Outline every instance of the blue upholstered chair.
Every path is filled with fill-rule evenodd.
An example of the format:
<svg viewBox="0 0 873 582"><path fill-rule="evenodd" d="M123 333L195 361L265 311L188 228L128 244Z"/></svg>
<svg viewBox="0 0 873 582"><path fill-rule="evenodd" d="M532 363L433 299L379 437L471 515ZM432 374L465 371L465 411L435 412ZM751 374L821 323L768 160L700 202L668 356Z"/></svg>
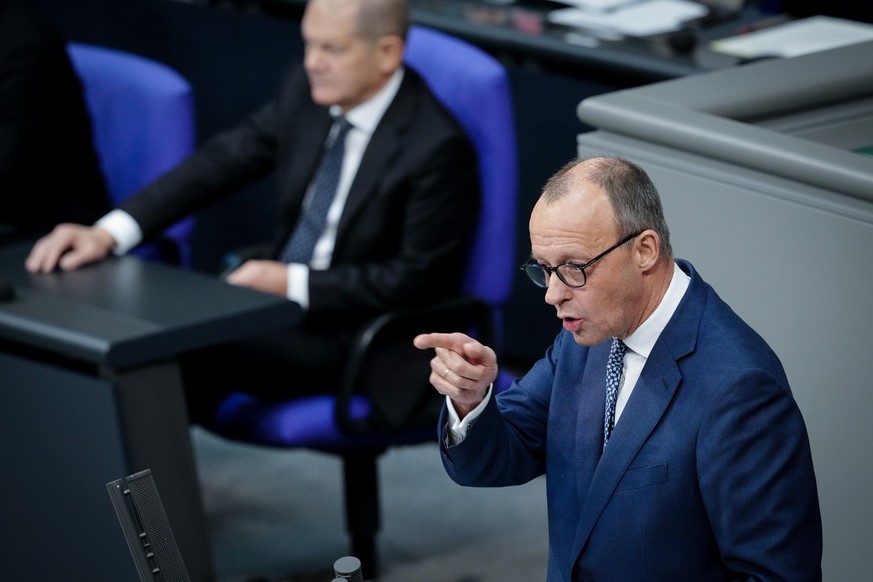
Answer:
<svg viewBox="0 0 873 582"><path fill-rule="evenodd" d="M78 43L69 43L68 53L83 85L86 102L91 115L95 144L112 201L116 204L183 160L195 147L195 111L192 88L186 79L167 66L143 57L115 49ZM168 228L162 238L152 243L141 245L134 252L143 257L177 263L183 266L190 266L189 238L194 224L193 218L187 218Z"/></svg>
<svg viewBox="0 0 873 582"><path fill-rule="evenodd" d="M494 58L468 43L433 30L413 26L408 43L406 62L415 67L469 133L478 155L483 197L481 214L469 255L462 299L418 310L384 314L359 334L357 346L348 363L341 386L325 386L330 395L294 398L281 402L264 402L241 391L228 397L218 409L212 431L236 440L279 448L309 448L336 454L343 458L347 529L352 539L351 553L361 559L366 577L374 577L378 571L376 537L380 524L377 461L389 447L436 440L436 416L443 401L428 382L430 353L416 350L411 343L414 334L426 331L468 329L493 346L499 347L501 310L510 293L511 281L517 271L514 250L517 183L516 137L509 81L505 68ZM380 367L381 358L387 351L404 353L405 369Z"/></svg>

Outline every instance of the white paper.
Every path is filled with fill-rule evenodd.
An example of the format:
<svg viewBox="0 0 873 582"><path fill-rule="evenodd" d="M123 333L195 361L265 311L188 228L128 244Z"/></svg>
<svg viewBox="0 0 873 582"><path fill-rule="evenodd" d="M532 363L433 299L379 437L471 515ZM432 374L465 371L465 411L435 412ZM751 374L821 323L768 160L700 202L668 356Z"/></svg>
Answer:
<svg viewBox="0 0 873 582"><path fill-rule="evenodd" d="M606 12L590 12L573 7L555 10L549 13L546 18L553 23L595 31L599 30L631 36L648 36L677 30L686 22L705 16L708 12L708 8L701 4L687 0L649 0Z"/></svg>
<svg viewBox="0 0 873 582"><path fill-rule="evenodd" d="M873 40L873 25L825 16L815 16L788 22L750 33L711 42L709 48L713 51L743 58L752 58L764 56L792 57L871 40Z"/></svg>

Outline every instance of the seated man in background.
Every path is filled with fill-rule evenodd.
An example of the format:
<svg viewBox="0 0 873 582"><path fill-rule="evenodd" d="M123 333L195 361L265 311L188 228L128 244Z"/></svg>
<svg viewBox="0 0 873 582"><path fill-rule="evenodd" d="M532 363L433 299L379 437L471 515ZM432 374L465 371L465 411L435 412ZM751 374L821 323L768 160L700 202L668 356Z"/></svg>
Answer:
<svg viewBox="0 0 873 582"><path fill-rule="evenodd" d="M494 351L463 334L425 334L414 339L420 349L436 348L429 381L447 398L440 430L441 453L446 471L458 484L474 486L514 486L546 474L549 518L549 581L605 580L772 581L819 581L822 576L822 524L808 433L780 361L763 339L727 306L689 262L674 259L659 194L646 173L632 162L601 156L568 164L548 181L530 217L531 258L523 268L562 321L564 328L541 361L508 389L495 396L490 392L498 370Z"/></svg>
<svg viewBox="0 0 873 582"><path fill-rule="evenodd" d="M32 0L3 0L0 4L0 242L43 235L60 222L92 222L110 210L111 206L93 144L90 119L79 82L67 54L65 41L39 11Z"/></svg>
<svg viewBox="0 0 873 582"><path fill-rule="evenodd" d="M336 384L355 331L365 322L387 310L433 302L457 293L463 271L465 250L478 214L479 186L475 152L463 129L438 101L415 70L402 66L409 16L405 0L309 0L301 25L306 48L303 65L292 68L276 96L242 123L212 139L187 160L92 226L62 224L35 245L25 264L32 273L74 269L112 253L122 253L182 217L251 182L274 172L279 190L279 229L267 252L243 262L225 277L228 282L289 298L305 308L305 320L293 329L192 355L181 363L193 421L206 420L217 399L230 390L246 390L272 398L317 391ZM319 165L332 167L334 172L319 170Z"/></svg>

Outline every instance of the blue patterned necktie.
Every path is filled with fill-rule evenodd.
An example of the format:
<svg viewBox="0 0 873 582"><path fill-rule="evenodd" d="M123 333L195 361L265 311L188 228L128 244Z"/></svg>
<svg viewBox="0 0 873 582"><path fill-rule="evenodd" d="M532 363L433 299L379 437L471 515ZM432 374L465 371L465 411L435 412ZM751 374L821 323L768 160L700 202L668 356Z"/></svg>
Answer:
<svg viewBox="0 0 873 582"><path fill-rule="evenodd" d="M604 419L604 449L609 439L615 423L615 417L617 396L623 365L623 359L626 348L625 344L617 338L613 336L607 365L606 388L606 401Z"/></svg>
<svg viewBox="0 0 873 582"><path fill-rule="evenodd" d="M308 204L280 254L280 261L287 263L309 263L314 249L325 227L328 211L335 196L339 181L343 160L346 134L353 127L345 118L339 117L334 124L338 126L335 137L324 155L316 175L314 191Z"/></svg>

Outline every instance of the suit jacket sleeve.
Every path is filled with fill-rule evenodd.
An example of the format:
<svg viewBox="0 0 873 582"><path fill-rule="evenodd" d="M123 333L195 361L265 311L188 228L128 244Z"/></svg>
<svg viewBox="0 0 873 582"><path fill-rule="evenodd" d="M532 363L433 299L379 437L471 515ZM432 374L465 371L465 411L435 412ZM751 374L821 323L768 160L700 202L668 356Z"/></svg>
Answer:
<svg viewBox="0 0 873 582"><path fill-rule="evenodd" d="M439 425L442 461L448 475L460 485L499 487L523 484L545 473L546 444L549 430L557 430L549 425L549 412L555 378L556 355L568 339L567 334L560 334L541 360L521 378L515 380L509 389L491 398L487 406L468 430L466 438L456 446L446 446L446 416L445 409ZM579 358L579 363L584 365L584 358Z"/></svg>
<svg viewBox="0 0 873 582"><path fill-rule="evenodd" d="M784 380L765 369L738 370L705 410L697 447L700 489L706 510L725 563L743 580L821 580L821 526L815 479L805 424Z"/></svg>
<svg viewBox="0 0 873 582"><path fill-rule="evenodd" d="M291 68L284 77L280 89L273 98L237 125L211 138L190 157L124 202L121 207L133 216L142 229L145 239L155 236L172 223L187 215L198 211L221 198L268 176L277 169L280 139L288 140L294 133L294 127L285 125L283 121L289 109L299 107L299 103L307 94L301 68Z"/></svg>

